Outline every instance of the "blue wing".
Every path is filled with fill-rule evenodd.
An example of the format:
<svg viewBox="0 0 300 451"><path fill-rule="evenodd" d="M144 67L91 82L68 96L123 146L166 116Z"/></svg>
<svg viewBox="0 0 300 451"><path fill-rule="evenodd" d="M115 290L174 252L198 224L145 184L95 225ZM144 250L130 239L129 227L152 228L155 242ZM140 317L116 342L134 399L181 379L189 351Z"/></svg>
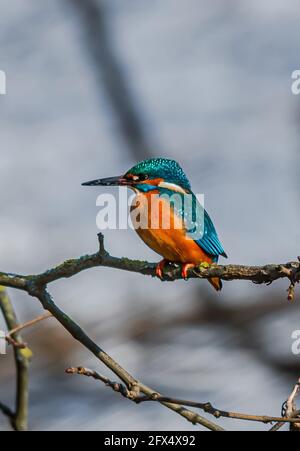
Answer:
<svg viewBox="0 0 300 451"><path fill-rule="evenodd" d="M227 258L227 256L220 242L216 231L212 221L204 208L200 203L195 195L191 192L186 194L190 197L186 203L185 195L176 192L177 199L178 197L180 202L174 202L173 205L174 213L179 216L182 217L186 228L187 234L192 239L209 255L211 256L214 262L217 262L220 255ZM160 189L160 195L165 194L172 197L175 193L167 189Z"/></svg>
<svg viewBox="0 0 300 451"><path fill-rule="evenodd" d="M205 209L204 211L204 228L203 237L200 239L195 241L205 252L212 256L215 262L217 262L220 255L226 258L228 257L224 250L220 242L216 231L212 221L209 216Z"/></svg>
<svg viewBox="0 0 300 451"><path fill-rule="evenodd" d="M193 214L188 216L192 218L192 222L193 226L189 227L186 214L184 214L185 219L185 223L188 231L193 231L193 235L197 230L196 234L200 235L201 237L193 239L205 252L211 256L214 262L217 262L220 255L226 258L228 258L218 237L216 230L212 221L207 212L197 199L195 195L192 194L193 198L192 213Z"/></svg>

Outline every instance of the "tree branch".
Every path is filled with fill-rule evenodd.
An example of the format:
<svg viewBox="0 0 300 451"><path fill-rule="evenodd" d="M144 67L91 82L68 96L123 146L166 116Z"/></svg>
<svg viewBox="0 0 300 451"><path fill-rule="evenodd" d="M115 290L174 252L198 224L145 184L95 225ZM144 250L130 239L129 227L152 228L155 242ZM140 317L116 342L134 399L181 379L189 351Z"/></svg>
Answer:
<svg viewBox="0 0 300 451"><path fill-rule="evenodd" d="M151 263L143 261L114 257L105 251L103 243L103 234L98 235L100 248L98 252L93 254L83 256L76 259L70 259L59 265L38 275L22 275L0 272L0 284L6 286L23 290L29 293L37 287L45 286L50 283L63 278L70 278L85 270L95 267L108 267L138 273L155 277L156 263ZM293 286L300 281L300 260L297 262L290 262L282 264L269 264L264 266L222 265L200 266L188 271L188 278L194 278L207 279L218 277L224 281L241 280L251 281L256 284L270 284L279 279L287 278ZM172 281L182 279L180 266L176 265L167 265L164 271L164 281Z"/></svg>
<svg viewBox="0 0 300 451"><path fill-rule="evenodd" d="M1 404L1 411L10 418L13 428L18 431L26 431L28 428L28 415L29 369L29 365L32 354L30 348L15 346L14 351L17 375L16 400L16 407L14 413ZM18 322L11 302L4 287L0 287L0 308L3 314L8 329L13 329L18 327ZM22 337L16 332L12 334L13 341L19 345L23 344Z"/></svg>

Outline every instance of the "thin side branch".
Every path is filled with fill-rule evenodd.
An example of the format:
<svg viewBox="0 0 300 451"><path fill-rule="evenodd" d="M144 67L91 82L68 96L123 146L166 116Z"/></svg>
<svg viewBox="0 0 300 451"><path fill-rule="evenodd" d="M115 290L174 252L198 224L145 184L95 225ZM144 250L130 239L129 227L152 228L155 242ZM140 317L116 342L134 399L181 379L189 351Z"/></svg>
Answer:
<svg viewBox="0 0 300 451"><path fill-rule="evenodd" d="M47 313L25 323L21 324L13 329L7 334L5 338L8 343L15 347L23 349L27 347L27 345L24 341L24 343L17 342L19 341L14 340L13 336L26 328L32 327L32 326L53 316L51 313Z"/></svg>
<svg viewBox="0 0 300 451"><path fill-rule="evenodd" d="M13 422L14 414L12 410L7 406L4 404L0 402L0 410L5 416L9 418L11 422Z"/></svg>
<svg viewBox="0 0 300 451"><path fill-rule="evenodd" d="M121 394L123 396L128 399L136 401L139 396L139 391L138 386L134 386L134 390L130 391L125 385L118 382L114 382L105 376L102 375L93 370L87 368L81 367L74 368L76 367L72 367L65 370L66 374L72 375L76 374L86 376L102 382L108 387L109 387L114 391Z"/></svg>
<svg viewBox="0 0 300 451"><path fill-rule="evenodd" d="M86 376L102 382L107 386L111 388L115 391L121 394L126 398L130 399L138 404L143 402L152 401L156 402L176 404L200 409L216 418L228 418L232 419L264 423L265 424L277 422L288 423L293 423L297 424L298 420L292 416L278 417L245 414L220 410L212 406L210 402L202 403L163 396L156 393L154 393L151 397L141 396L139 390L132 392L128 391L127 387L119 383L110 381L107 377L101 375L95 371L81 367L76 368L68 368L66 371L67 374L74 374Z"/></svg>
<svg viewBox="0 0 300 451"><path fill-rule="evenodd" d="M95 371L81 367L73 368L66 369L66 373L72 375L76 374L86 376L102 382L107 386L111 388L116 392L121 394L124 397L138 404L146 399L154 398L156 396L162 398L162 396L140 382L136 381L134 385L129 389L127 383L126 385L116 382L114 382L105 376L101 375ZM225 430L223 428L192 411L189 410L179 404L162 400L163 399L157 399L158 402L179 414L194 424L199 424L212 431L220 432ZM145 396L141 396L141 392L145 394Z"/></svg>

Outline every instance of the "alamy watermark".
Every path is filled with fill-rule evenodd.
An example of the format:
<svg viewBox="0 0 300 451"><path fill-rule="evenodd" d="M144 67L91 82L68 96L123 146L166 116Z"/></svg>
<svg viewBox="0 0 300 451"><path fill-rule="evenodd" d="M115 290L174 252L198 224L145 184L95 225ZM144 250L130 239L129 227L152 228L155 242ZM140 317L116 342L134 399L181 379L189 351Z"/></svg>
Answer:
<svg viewBox="0 0 300 451"><path fill-rule="evenodd" d="M292 333L291 337L293 341L292 346L292 353L295 355L300 355L300 330L296 330Z"/></svg>
<svg viewBox="0 0 300 451"><path fill-rule="evenodd" d="M141 229L162 230L185 229L187 233L187 238L193 240L198 240L202 238L205 232L204 227L205 222L204 195L200 194L194 195L175 192L172 194L163 194L137 195L135 194L128 196L127 191L120 187L117 198L114 194L108 193L103 193L98 196L96 204L100 209L97 215L96 222L98 229L102 231L108 229L112 230L121 229L125 230L129 228L136 230Z"/></svg>
<svg viewBox="0 0 300 451"><path fill-rule="evenodd" d="M6 95L6 73L2 70L0 70L0 95Z"/></svg>
<svg viewBox="0 0 300 451"><path fill-rule="evenodd" d="M300 70L296 70L292 73L291 77L294 81L291 86L291 90L294 95L299 95L300 93Z"/></svg>

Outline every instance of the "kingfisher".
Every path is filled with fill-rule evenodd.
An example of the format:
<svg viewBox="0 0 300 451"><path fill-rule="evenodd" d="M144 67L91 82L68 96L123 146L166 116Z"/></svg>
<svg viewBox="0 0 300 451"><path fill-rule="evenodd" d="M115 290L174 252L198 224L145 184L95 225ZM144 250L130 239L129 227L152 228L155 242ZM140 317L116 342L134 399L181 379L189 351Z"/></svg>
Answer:
<svg viewBox="0 0 300 451"><path fill-rule="evenodd" d="M156 266L156 275L163 280L163 271L166 264L181 264L183 278L188 279L188 271L200 265L209 266L213 264L217 264L220 256L227 257L218 237L215 227L210 217L193 192L189 181L180 165L174 160L163 158L151 158L143 161L128 170L124 175L94 180L81 184L85 186L125 186L133 190L135 194L130 211L132 222L137 233L146 244L163 258ZM208 280L217 291L222 290L222 281L218 278L213 278ZM191 201L186 208L187 202L182 202L187 196ZM175 197L178 202L173 202Z"/></svg>

